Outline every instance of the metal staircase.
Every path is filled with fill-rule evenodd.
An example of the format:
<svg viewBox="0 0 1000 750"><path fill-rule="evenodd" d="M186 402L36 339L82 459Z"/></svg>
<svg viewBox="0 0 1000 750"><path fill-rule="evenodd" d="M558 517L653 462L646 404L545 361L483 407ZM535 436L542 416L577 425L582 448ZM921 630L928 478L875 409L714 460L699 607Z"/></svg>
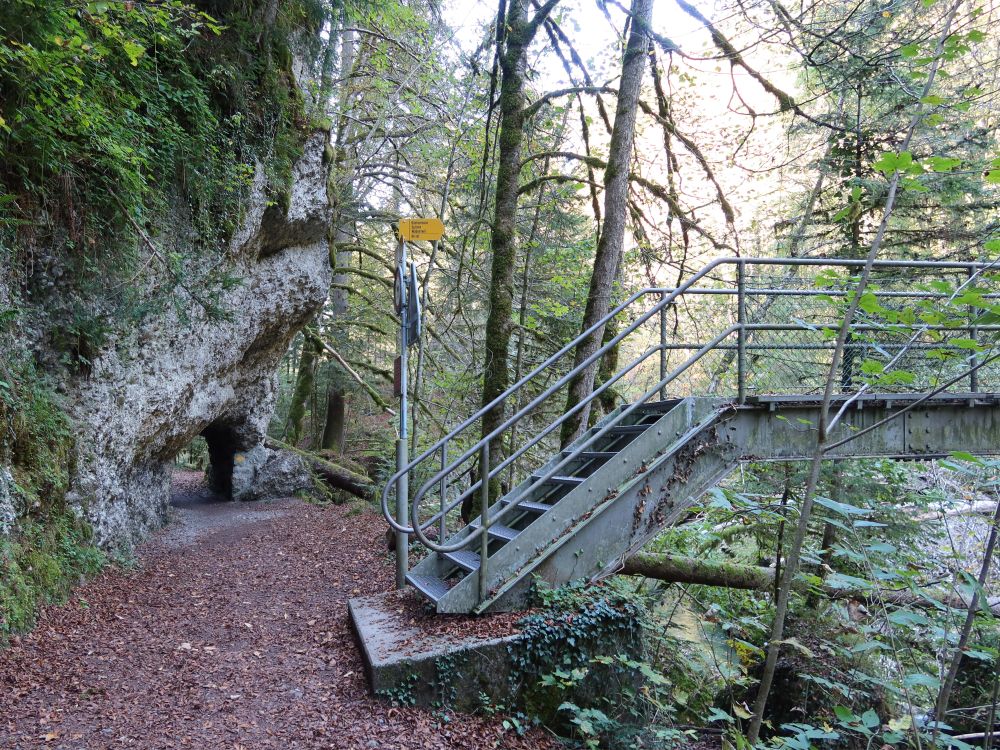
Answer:
<svg viewBox="0 0 1000 750"><path fill-rule="evenodd" d="M420 540L431 552L404 577L442 612L464 613L525 607L534 581L555 585L579 578L596 579L608 574L662 528L683 520L699 497L743 461L807 459L814 447L820 400L817 392L829 367L830 335L841 302L851 294L851 273L861 261L794 259L721 259L710 264L676 289L642 289L590 331L619 316L629 316L613 339L576 367L566 365L583 334L401 469L383 490L383 510L391 526ZM1000 386L1000 368L990 348L1000 326L985 322L1000 297L1000 277L990 264L886 261L876 264L876 296L853 328L843 394L833 405L839 416L830 457L863 456L930 458L958 450L987 455L1000 451L1000 397L983 385ZM567 413L560 410L569 380L616 345L632 360ZM668 316L675 305L695 299L711 318L729 324L705 341L669 341ZM559 427L573 414L585 410L610 389L629 399L562 449L555 442ZM479 436L481 415L498 404L517 403L523 393L524 405L484 439ZM414 524L399 523L390 506L393 490L408 492L415 489L407 511ZM466 526L457 521L457 509L471 497L479 514ZM490 444L506 446L506 457L490 467ZM505 478L513 486L498 498L490 495ZM696 284L706 278L732 282L703 287ZM670 368L671 353L691 352ZM431 494L438 497L433 511L422 509ZM437 540L427 538L431 527L438 530Z"/></svg>

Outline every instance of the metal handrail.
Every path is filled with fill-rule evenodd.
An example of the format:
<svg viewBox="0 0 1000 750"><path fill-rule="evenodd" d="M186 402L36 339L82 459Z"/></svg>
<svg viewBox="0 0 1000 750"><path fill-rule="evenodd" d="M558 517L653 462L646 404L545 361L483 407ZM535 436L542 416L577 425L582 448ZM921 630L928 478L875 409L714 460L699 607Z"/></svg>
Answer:
<svg viewBox="0 0 1000 750"><path fill-rule="evenodd" d="M414 467L435 453L445 439L453 439L541 373L545 371L640 298L654 290L643 289L634 293L626 300L530 372L488 404L484 406L400 470L388 480L382 494L382 508L384 517L397 532L414 533L414 527L402 527L393 519L388 506L388 490ZM445 470L438 473L448 473L476 454L480 448L531 411L542 401L613 347L650 317L675 299L687 288L719 266L729 262L741 262L741 259L723 258L712 261L683 285L664 297L656 306L564 376L558 379L556 383L489 434L481 439Z"/></svg>
<svg viewBox="0 0 1000 750"><path fill-rule="evenodd" d="M726 294L739 296L742 319L744 297L754 295L846 296L851 292L844 290L791 290L747 288L742 281L746 266L816 266L858 268L865 266L865 260L806 258L722 258L712 261L678 287L667 288L649 287L639 290L570 342L399 470L387 482L382 494L382 512L393 529L406 534L414 534L428 549L439 552L451 552L468 547L482 537L484 550L489 529L508 513L517 509L516 503L500 509L476 529L452 545L431 541L423 532L444 517L479 488L487 500L489 481L548 435L556 428L657 352L661 354L661 379L654 387L617 414L581 444L574 447L552 468L529 485L522 497L557 474L559 470L671 382L711 351L723 349L744 351L746 332L760 330L810 330L802 325L749 324L743 320L728 327L667 375L663 369L665 350L680 348L665 343L649 348L568 411L562 414L495 467L488 467L488 448L492 441L533 411L553 394L655 315L661 313L682 294ZM635 302L649 295L661 296L658 302L585 360L571 369L501 424L448 464L444 446L549 368ZM414 495L411 505L413 527L397 524L388 509L389 489L421 463L440 452L443 466ZM441 508L427 521L419 522L419 505L426 494L437 484L444 492L446 477L479 453L487 469L480 479L447 505L443 494ZM990 263L939 261L889 261L874 262L875 269L919 269L968 272L971 279L974 274L996 266ZM698 288L693 285L715 269L725 265L734 265L738 272L738 284L736 289ZM885 296L930 299L947 297L943 293L917 291L910 292L884 292ZM740 344L720 346L724 340L736 332ZM976 326L976 330L1000 330L1000 326ZM742 395L744 368L741 362L739 380ZM1000 296L987 293L988 298Z"/></svg>

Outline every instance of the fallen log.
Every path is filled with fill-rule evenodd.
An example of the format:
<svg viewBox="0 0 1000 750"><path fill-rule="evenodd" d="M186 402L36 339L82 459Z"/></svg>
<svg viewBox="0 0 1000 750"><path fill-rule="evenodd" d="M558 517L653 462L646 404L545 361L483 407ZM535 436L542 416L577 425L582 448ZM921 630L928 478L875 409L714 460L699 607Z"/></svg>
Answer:
<svg viewBox="0 0 1000 750"><path fill-rule="evenodd" d="M693 584L750 590L770 591L774 588L775 568L736 563L708 561L685 556L639 552L626 560L619 574L640 576L672 583ZM909 590L840 588L822 584L818 590L829 599L849 599L865 602L881 601L888 604L933 608L935 602L954 608L964 608L969 605L961 596L938 589L928 590L922 595ZM994 614L1000 615L1000 597L989 597L989 606ZM809 583L799 580L794 585L798 591L810 590Z"/></svg>
<svg viewBox="0 0 1000 750"><path fill-rule="evenodd" d="M629 575L639 575L649 578L671 582L755 590L764 590L773 589L774 579L774 569L760 566L723 562L710 562L686 556L645 553L640 552L627 559L623 568L618 573Z"/></svg>
<svg viewBox="0 0 1000 750"><path fill-rule="evenodd" d="M294 447L275 438L266 438L264 447L290 451L302 457L314 472L333 488L342 490L362 499L369 500L373 497L375 487L370 478L308 452Z"/></svg>

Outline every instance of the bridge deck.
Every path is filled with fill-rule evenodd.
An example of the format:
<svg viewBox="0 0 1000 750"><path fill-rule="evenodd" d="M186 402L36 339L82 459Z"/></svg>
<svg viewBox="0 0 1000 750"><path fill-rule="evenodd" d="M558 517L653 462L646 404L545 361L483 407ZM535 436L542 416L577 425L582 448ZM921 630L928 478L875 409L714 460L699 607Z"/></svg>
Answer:
<svg viewBox="0 0 1000 750"><path fill-rule="evenodd" d="M845 394L835 394L831 400L831 404L837 407L851 399L857 407L874 406L902 407L922 399L927 406L964 404L969 406L982 405L992 405L1000 402L1000 393L992 392L945 392L926 398L916 393L868 393L859 395ZM782 406L817 406L823 402L822 393L810 394L770 395L748 396L745 400L746 405L766 405L772 409Z"/></svg>

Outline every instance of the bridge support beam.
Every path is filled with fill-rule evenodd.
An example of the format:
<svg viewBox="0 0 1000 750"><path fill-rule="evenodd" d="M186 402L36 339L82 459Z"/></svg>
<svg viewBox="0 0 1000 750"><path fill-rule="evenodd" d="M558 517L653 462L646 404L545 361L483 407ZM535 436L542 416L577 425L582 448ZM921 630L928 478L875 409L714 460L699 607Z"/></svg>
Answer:
<svg viewBox="0 0 1000 750"><path fill-rule="evenodd" d="M830 443L836 443L890 418L886 424L862 435L829 452L827 458L881 457L916 460L944 457L955 451L963 451L976 455L1000 455L1000 399L979 394L949 395L932 399L906 410L917 399L913 395L864 397L849 407L831 435ZM816 443L816 426L819 420L820 404L799 398L768 397L734 410L733 414L722 419L719 432L743 461L768 461L811 459ZM839 408L839 402L834 402L833 413Z"/></svg>

